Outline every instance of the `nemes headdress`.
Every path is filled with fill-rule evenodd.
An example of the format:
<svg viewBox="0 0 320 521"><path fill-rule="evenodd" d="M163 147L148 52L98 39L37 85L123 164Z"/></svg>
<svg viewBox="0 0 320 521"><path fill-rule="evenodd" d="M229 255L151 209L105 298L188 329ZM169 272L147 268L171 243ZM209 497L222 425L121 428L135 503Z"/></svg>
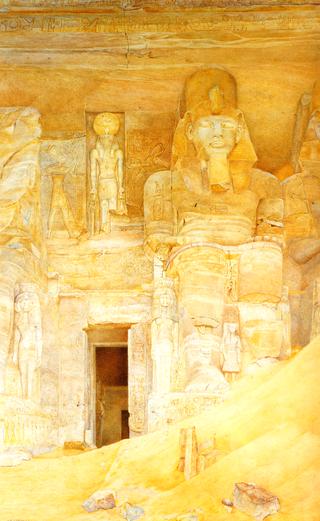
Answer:
<svg viewBox="0 0 320 521"><path fill-rule="evenodd" d="M242 112L237 107L237 99L236 84L235 80L231 74L224 70L219 68L211 68L197 71L187 79L184 92L180 104L180 114L181 118L175 133L173 147L173 167L179 157L190 155L190 145L186 136L186 131L187 127L198 119L205 116L212 115L225 115L233 118L237 120L240 127L240 137L236 145L229 158L232 170L241 170L245 167L247 169L252 167L257 159L245 120Z"/></svg>

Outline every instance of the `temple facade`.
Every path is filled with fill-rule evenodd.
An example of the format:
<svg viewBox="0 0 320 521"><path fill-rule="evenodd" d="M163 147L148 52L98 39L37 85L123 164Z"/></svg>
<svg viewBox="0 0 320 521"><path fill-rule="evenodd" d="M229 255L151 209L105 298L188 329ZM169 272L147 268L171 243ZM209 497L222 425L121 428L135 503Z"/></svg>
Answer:
<svg viewBox="0 0 320 521"><path fill-rule="evenodd" d="M271 0L261 1L128 2L8 0L0 12L0 63L2 72L0 105L0 450L24 446L36 452L71 441L99 446L160 429L227 400L233 383L290 359L320 332L320 149L319 8L305 1L292 8Z"/></svg>

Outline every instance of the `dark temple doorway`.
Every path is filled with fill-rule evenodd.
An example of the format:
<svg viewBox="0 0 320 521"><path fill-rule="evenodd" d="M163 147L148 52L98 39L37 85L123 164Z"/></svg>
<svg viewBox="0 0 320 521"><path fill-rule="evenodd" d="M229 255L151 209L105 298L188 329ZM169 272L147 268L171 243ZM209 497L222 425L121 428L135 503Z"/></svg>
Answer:
<svg viewBox="0 0 320 521"><path fill-rule="evenodd" d="M95 378L95 400L93 405L95 409L95 442L97 447L99 447L113 443L129 437L129 428L128 421L129 417L128 408L128 331L124 328L110 328L106 330L100 330L98 335L99 341L93 342L93 347Z"/></svg>

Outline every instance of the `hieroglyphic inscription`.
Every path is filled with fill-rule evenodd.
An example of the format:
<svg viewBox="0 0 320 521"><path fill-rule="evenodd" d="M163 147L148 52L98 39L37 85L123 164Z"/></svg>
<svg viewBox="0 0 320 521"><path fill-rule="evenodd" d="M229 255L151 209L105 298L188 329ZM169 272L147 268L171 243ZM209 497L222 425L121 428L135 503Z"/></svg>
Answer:
<svg viewBox="0 0 320 521"><path fill-rule="evenodd" d="M150 344L150 324L140 323L131 327L129 331L128 353L129 375L129 425L132 432L139 434L146 432L147 422L146 411L147 413L147 400L151 385L151 367Z"/></svg>
<svg viewBox="0 0 320 521"><path fill-rule="evenodd" d="M154 32L180 32L222 30L238 34L247 34L254 33L254 37L263 37L264 32L269 30L276 31L317 31L319 26L319 17L313 13L311 17L303 13L295 13L289 12L251 13L229 13L225 14L205 12L192 16L187 17L180 13L169 13L141 15L137 16L129 15L124 17L114 12L107 16L103 14L51 15L3 15L0 20L0 32L28 32L32 31L41 32L97 32L132 33L141 31Z"/></svg>

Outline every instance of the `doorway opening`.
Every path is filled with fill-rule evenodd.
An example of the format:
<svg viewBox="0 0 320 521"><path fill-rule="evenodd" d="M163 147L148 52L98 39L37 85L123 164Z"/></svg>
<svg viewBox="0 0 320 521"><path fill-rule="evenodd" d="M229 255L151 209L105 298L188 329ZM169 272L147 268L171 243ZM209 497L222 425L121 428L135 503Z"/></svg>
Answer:
<svg viewBox="0 0 320 521"><path fill-rule="evenodd" d="M128 328L110 327L108 328L91 331L89 337L92 351L93 373L93 398L91 403L93 420L95 427L95 445L99 447L120 441L122 439L129 437L128 389Z"/></svg>

